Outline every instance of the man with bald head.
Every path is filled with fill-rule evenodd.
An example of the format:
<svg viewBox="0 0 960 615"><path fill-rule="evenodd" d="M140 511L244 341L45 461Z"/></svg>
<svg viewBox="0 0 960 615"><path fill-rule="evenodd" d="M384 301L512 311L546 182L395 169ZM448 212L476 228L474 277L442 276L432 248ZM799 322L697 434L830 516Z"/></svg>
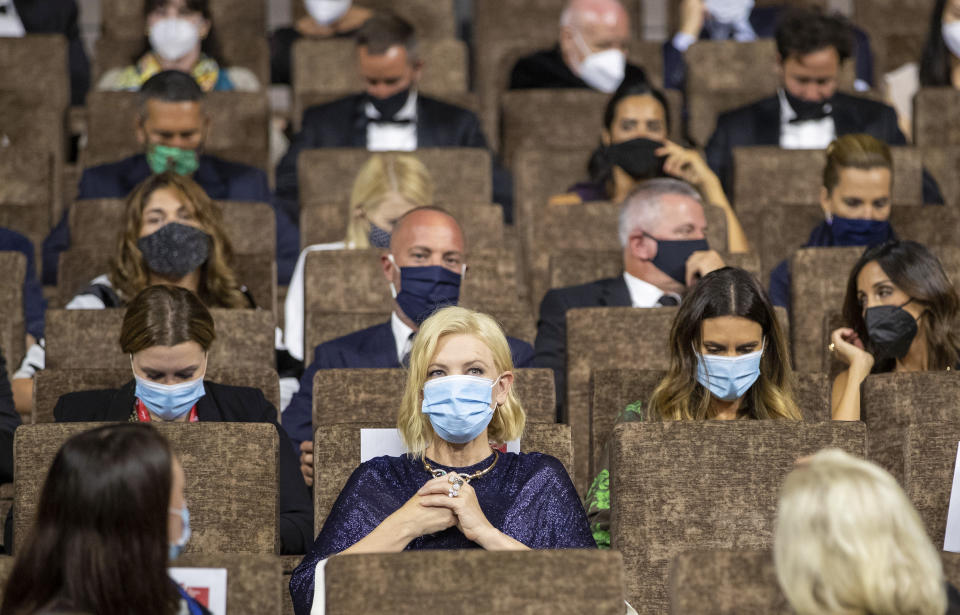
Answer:
<svg viewBox="0 0 960 615"><path fill-rule="evenodd" d="M718 253L710 249L706 240L706 220L700 194L686 182L670 178L644 181L626 198L621 208L618 229L623 256L624 273L620 276L571 287L550 290L541 302L535 349L534 367L548 367L554 370L558 405L562 406L565 395L566 347L566 313L569 309L591 307L631 307L646 308L676 306L688 288L701 277L725 265Z"/></svg>
<svg viewBox="0 0 960 615"><path fill-rule="evenodd" d="M589 88L606 93L612 93L623 83L642 83L647 80L643 69L626 63L626 57L630 36L630 17L619 0L570 0L561 16L558 44L552 49L540 51L519 60L512 71L509 89L570 88Z"/></svg>
<svg viewBox="0 0 960 615"><path fill-rule="evenodd" d="M419 207L408 212L397 221L391 236L389 253L381 256L381 265L386 284L391 285L391 320L318 345L314 352L314 360L301 379L300 388L281 417L283 425L294 442L310 459L302 464L307 482L312 483L312 384L315 373L321 369L348 368L400 368L412 346L412 340L421 323L438 308L458 303L461 280L467 270L465 241L458 222L442 209L434 207ZM533 360L533 349L527 342L507 337L515 367L528 367Z"/></svg>

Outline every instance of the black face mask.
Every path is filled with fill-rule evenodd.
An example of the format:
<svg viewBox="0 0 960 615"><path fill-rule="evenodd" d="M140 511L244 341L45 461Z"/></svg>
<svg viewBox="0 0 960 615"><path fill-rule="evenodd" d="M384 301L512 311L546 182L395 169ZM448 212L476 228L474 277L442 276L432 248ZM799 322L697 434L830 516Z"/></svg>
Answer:
<svg viewBox="0 0 960 615"><path fill-rule="evenodd" d="M798 122L822 119L831 115L833 108L832 102L834 97L832 96L819 102L806 101L793 95L784 87L784 93L789 104L796 114L796 117L790 122Z"/></svg>
<svg viewBox="0 0 960 615"><path fill-rule="evenodd" d="M137 245L141 252L150 271L169 278L182 278L205 263L209 256L211 237L206 232L191 226L171 222L149 235L138 239Z"/></svg>
<svg viewBox="0 0 960 615"><path fill-rule="evenodd" d="M686 262L694 252L709 250L708 242L704 239L692 240L661 240L644 233L648 237L658 242L657 255L651 260L652 264L681 284L686 284Z"/></svg>
<svg viewBox="0 0 960 615"><path fill-rule="evenodd" d="M604 154L610 164L620 167L635 180L640 181L664 176L663 167L666 157L655 155L656 151L663 147L663 143L645 138L638 138L610 145L604 148Z"/></svg>
<svg viewBox="0 0 960 615"><path fill-rule="evenodd" d="M866 309L864 319L870 348L876 360L893 359L901 359L906 355L918 331L917 320L902 307L914 299L910 299L901 306L877 306Z"/></svg>
<svg viewBox="0 0 960 615"><path fill-rule="evenodd" d="M410 94L409 87L386 98L377 98L367 93L368 100L380 114L380 119L388 121L394 119L394 117L407 102Z"/></svg>

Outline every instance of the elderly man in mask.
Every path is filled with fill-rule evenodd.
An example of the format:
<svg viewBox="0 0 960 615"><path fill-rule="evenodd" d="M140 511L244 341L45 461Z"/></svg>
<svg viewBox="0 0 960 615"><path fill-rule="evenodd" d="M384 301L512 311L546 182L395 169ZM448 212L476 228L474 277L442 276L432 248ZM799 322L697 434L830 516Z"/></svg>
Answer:
<svg viewBox="0 0 960 615"><path fill-rule="evenodd" d="M589 88L606 93L612 93L623 83L645 83L646 76L642 68L627 63L626 57L630 36L629 16L619 0L571 0L561 14L559 40L554 48L536 52L519 60L513 68L509 86L510 90L549 88Z"/></svg>

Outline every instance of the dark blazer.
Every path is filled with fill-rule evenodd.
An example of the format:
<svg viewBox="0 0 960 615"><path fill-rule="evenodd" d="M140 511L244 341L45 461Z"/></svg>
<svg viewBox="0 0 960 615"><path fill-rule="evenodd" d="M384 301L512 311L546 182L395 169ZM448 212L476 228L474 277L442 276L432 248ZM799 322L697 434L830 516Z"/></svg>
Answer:
<svg viewBox="0 0 960 615"><path fill-rule="evenodd" d="M35 252L33 244L27 237L15 231L0 227L0 251L17 251L23 253L27 259L25 280L23 287L23 301L24 319L26 332L39 340L44 337L44 316L47 303L43 296L41 285L37 277L35 265Z"/></svg>
<svg viewBox="0 0 960 615"><path fill-rule="evenodd" d="M13 482L13 445L14 433L17 427L22 424L21 417L15 408L12 390L9 380L4 356L0 349L0 484Z"/></svg>
<svg viewBox="0 0 960 615"><path fill-rule="evenodd" d="M574 73L564 61L558 44L551 49L542 50L524 57L517 61L512 70L509 87L510 90L525 89L538 89L549 88L553 89L574 88L588 89L591 87ZM643 69L628 63L625 70L624 83L644 83L648 81Z"/></svg>
<svg viewBox="0 0 960 615"><path fill-rule="evenodd" d="M273 203L266 175L262 170L246 165L227 161L213 156L201 155L198 168L192 177L213 200L225 200ZM143 153L112 163L104 164L84 170L79 183L77 199L126 198L138 185L153 174ZM275 212L277 242L278 284L288 283L299 252L299 233L295 221ZM69 248L70 239L67 214L65 211L60 221L43 243L43 278L45 284L56 284L59 254Z"/></svg>
<svg viewBox="0 0 960 615"><path fill-rule="evenodd" d="M297 172L297 160L301 150L328 147L366 147L366 129L369 122L364 112L365 94L358 93L321 105L310 107L304 113L300 132L294 138L276 170L276 206L294 219L299 218L299 192ZM465 147L488 148L488 143L482 131L480 120L473 112L417 93L417 148L446 147ZM494 200L503 206L506 215L512 211L512 182L509 175L495 160L493 169L494 179Z"/></svg>
<svg viewBox="0 0 960 615"><path fill-rule="evenodd" d="M533 366L551 368L554 372L555 385L558 408L558 421L562 418L565 400L566 342L566 313L569 309L592 307L630 307L632 303L626 283L622 276L614 278L603 279L582 285L549 290L541 302L540 308Z"/></svg>
<svg viewBox="0 0 960 615"><path fill-rule="evenodd" d="M731 196L733 185L733 148L741 146L780 145L780 104L778 95L774 95L743 107L721 114L717 121L717 126L706 147L706 155L708 164L721 180L726 193ZM882 103L837 92L833 104L833 117L837 137L854 133L865 133L891 145L906 145L906 140L898 126L896 112L890 107Z"/></svg>
<svg viewBox="0 0 960 615"><path fill-rule="evenodd" d="M391 321L379 324L318 345L314 351L314 360L302 376L299 389L282 415L283 425L298 449L301 442L312 438L312 387L314 375L321 369L350 368L400 368ZM532 347L524 341L507 337L515 367L527 367L532 364L534 352Z"/></svg>
<svg viewBox="0 0 960 615"><path fill-rule="evenodd" d="M303 554L313 541L313 516L311 495L299 470L299 461L291 446L286 431L276 422L276 410L265 398L260 390L247 387L230 386L204 381L206 393L197 403L198 421L241 422L258 422L274 424L279 434L279 520L278 529L281 541L281 552L285 554ZM59 399L54 410L56 422L123 422L130 418L135 402L135 383L131 381L120 389L85 391L66 394Z"/></svg>
<svg viewBox="0 0 960 615"><path fill-rule="evenodd" d="M14 0L14 5L27 33L32 34L64 34L68 42L68 55L71 96L71 105L80 106L85 105L85 99L90 83L90 66L80 36L78 24L78 8L75 0L58 0L54 2L44 2L33 0Z"/></svg>

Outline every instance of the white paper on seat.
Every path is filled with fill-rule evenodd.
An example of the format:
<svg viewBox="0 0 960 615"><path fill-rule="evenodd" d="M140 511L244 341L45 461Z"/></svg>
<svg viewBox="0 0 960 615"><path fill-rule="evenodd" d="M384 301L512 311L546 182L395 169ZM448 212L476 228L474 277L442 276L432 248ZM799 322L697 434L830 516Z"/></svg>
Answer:
<svg viewBox="0 0 960 615"><path fill-rule="evenodd" d="M366 428L361 430L361 449L360 454L362 463L379 456L399 456L408 452L402 441L399 432L396 428ZM520 453L520 440L518 439L507 443L507 452Z"/></svg>
<svg viewBox="0 0 960 615"><path fill-rule="evenodd" d="M955 465L952 487L950 497L944 544L943 550L953 552L960 552L960 444L958 444L958 450L957 461Z"/></svg>
<svg viewBox="0 0 960 615"><path fill-rule="evenodd" d="M206 568L172 567L168 569L169 576L185 590L187 594L204 606L215 615L227 615L227 570L223 568Z"/></svg>

